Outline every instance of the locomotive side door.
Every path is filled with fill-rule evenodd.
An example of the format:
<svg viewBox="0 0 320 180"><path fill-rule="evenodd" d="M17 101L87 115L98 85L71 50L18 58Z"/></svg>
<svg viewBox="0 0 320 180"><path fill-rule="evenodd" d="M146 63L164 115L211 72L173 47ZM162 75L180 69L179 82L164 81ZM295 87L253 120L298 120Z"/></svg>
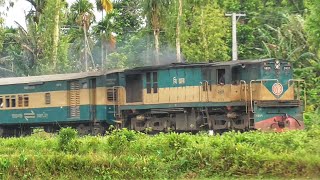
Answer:
<svg viewBox="0 0 320 180"><path fill-rule="evenodd" d="M91 78L89 81L89 105L90 119L91 121L95 121L96 119L96 78Z"/></svg>
<svg viewBox="0 0 320 180"><path fill-rule="evenodd" d="M125 76L126 83L126 101L127 103L131 103L142 102L143 100L143 89L142 78L142 74L129 74Z"/></svg>

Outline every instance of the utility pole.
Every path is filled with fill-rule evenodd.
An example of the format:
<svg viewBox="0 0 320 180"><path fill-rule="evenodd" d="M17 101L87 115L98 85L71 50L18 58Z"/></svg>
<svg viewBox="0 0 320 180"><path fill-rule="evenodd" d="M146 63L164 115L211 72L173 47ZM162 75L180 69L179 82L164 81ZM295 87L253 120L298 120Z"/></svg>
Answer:
<svg viewBox="0 0 320 180"><path fill-rule="evenodd" d="M104 68L104 56L103 41L103 36L102 38L103 34L103 30L102 29L100 33L101 47L101 69L103 72ZM103 14L103 9L102 12L102 18L101 22L103 22L104 19Z"/></svg>
<svg viewBox="0 0 320 180"><path fill-rule="evenodd" d="M238 59L237 41L237 28L236 24L239 19L240 17L245 16L247 15L245 14L241 14L233 13L231 14L225 14L225 16L229 16L230 17L231 15L232 19L232 61L237 61ZM237 18L238 16L239 18Z"/></svg>

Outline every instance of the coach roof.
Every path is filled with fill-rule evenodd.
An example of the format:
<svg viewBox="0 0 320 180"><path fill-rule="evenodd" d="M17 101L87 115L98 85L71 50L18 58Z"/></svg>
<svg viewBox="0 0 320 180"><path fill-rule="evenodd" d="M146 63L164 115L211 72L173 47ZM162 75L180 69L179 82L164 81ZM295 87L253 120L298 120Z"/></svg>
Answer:
<svg viewBox="0 0 320 180"><path fill-rule="evenodd" d="M113 70L111 71L107 71L87 72L76 73L62 74L56 74L48 75L34 76L20 77L0 78L0 87L1 85L20 84L28 84L44 82L53 81L67 80L80 79L88 77L94 77L103 75L110 74L118 72L122 72L124 70Z"/></svg>
<svg viewBox="0 0 320 180"><path fill-rule="evenodd" d="M274 59L258 59L256 60L247 60L229 61L221 62L203 63L174 63L163 65L150 66L138 67L132 69L128 69L124 71L129 73L133 72L140 71L145 71L161 69L179 68L188 67L206 67L213 66L211 67L218 66L236 66L244 64L256 64L268 61L276 60Z"/></svg>

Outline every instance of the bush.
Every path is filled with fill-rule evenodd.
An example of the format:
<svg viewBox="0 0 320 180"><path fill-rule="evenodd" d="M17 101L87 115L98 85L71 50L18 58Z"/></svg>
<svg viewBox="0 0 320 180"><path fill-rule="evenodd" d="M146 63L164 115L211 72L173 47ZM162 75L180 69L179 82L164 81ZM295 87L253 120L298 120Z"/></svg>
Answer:
<svg viewBox="0 0 320 180"><path fill-rule="evenodd" d="M228 132L221 135L211 136L204 134L193 135L184 133L162 133L151 136L126 129L120 130L115 130L105 137L99 136L95 137L89 136L77 137L77 132L70 128L62 129L58 136L40 138L33 136L18 138L0 138L0 179L44 179L50 177L57 179L177 179L199 178L208 179L223 177L228 178L282 178L286 179L293 178L312 178L317 179L320 175L320 150L318 146L320 142L320 127L314 126L304 131L294 131L279 133L245 132L247 133Z"/></svg>
<svg viewBox="0 0 320 180"><path fill-rule="evenodd" d="M135 141L136 139L137 132L132 130L124 129L120 130L113 130L111 134L109 135L108 139L108 143L109 147L113 152L117 153L122 151L130 146L130 142Z"/></svg>
<svg viewBox="0 0 320 180"><path fill-rule="evenodd" d="M78 151L79 147L79 141L76 140L77 135L77 131L69 127L67 128L62 128L59 133L58 138L58 149L64 152L70 152L75 153Z"/></svg>

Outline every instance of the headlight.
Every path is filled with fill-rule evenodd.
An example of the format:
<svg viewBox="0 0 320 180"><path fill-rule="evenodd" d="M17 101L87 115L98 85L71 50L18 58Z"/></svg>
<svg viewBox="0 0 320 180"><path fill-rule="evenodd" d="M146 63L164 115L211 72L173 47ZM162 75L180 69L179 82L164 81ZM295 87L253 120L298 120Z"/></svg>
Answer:
<svg viewBox="0 0 320 180"><path fill-rule="evenodd" d="M268 71L272 69L271 68L270 66L264 66L264 70Z"/></svg>
<svg viewBox="0 0 320 180"><path fill-rule="evenodd" d="M291 66L284 66L284 70L290 70L291 68Z"/></svg>
<svg viewBox="0 0 320 180"><path fill-rule="evenodd" d="M275 69L280 69L280 63L281 62L277 61L275 63Z"/></svg>

